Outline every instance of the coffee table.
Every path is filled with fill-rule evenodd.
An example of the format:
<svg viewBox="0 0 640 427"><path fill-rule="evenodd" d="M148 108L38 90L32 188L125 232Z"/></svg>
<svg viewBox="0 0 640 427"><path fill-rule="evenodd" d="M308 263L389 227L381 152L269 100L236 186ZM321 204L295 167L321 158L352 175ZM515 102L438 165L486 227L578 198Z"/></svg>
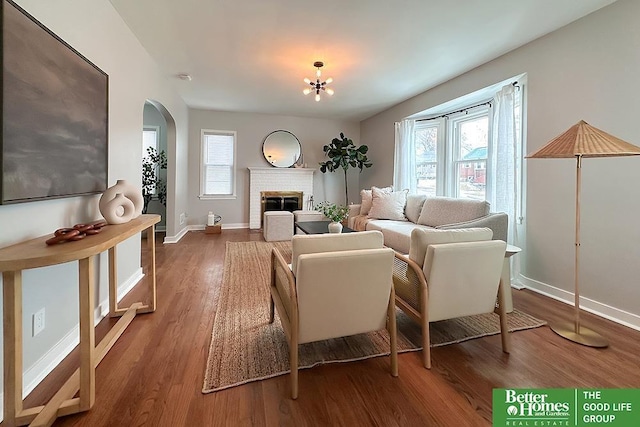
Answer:
<svg viewBox="0 0 640 427"><path fill-rule="evenodd" d="M299 229L306 234L323 234L328 233L328 226L331 221L305 221L303 222L296 222L295 227ZM347 233L354 232L356 231L343 225L342 233Z"/></svg>

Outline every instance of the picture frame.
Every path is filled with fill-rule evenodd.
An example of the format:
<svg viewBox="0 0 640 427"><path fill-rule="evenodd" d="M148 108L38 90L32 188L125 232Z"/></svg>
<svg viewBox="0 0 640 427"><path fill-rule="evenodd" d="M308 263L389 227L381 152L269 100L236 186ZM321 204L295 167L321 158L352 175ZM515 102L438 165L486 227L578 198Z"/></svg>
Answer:
<svg viewBox="0 0 640 427"><path fill-rule="evenodd" d="M0 146L0 205L100 193L108 187L108 97L109 79L107 74L11 0L2 0L0 23L2 33L0 94L2 100Z"/></svg>

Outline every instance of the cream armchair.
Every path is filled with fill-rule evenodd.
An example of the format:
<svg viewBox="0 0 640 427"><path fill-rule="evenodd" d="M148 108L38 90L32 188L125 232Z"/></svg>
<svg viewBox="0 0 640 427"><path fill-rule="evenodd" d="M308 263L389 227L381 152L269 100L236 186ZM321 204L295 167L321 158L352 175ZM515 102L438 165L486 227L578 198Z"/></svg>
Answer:
<svg viewBox="0 0 640 427"><path fill-rule="evenodd" d="M509 353L508 331L506 325L505 303L503 287L508 285L501 282L501 275L506 247L506 242L499 240L491 240L493 232L488 228L471 228L454 230L434 230L416 229L412 231L409 256L403 255L396 252L393 277L396 295L396 305L421 325L423 341L423 361L425 368L431 368L430 349L429 322L492 312L496 309L496 298L498 301L503 352Z"/></svg>
<svg viewBox="0 0 640 427"><path fill-rule="evenodd" d="M291 379L291 396L296 400L298 393L298 345L327 339L348 336L388 328L391 339L391 369L393 377L397 375L396 321L392 275L394 250L383 247L383 235L377 231L357 233L308 235L295 235L292 240L292 264L288 265L278 250L274 248L272 252L272 265L270 322L274 321L274 305L277 310L290 347Z"/></svg>

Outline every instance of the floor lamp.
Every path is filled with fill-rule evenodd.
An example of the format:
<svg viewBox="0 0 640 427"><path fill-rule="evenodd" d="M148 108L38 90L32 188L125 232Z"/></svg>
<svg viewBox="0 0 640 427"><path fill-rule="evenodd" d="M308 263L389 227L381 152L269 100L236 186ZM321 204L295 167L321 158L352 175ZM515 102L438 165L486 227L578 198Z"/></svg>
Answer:
<svg viewBox="0 0 640 427"><path fill-rule="evenodd" d="M579 285L580 216L581 169L582 157L607 157L640 155L640 147L628 143L588 124L584 121L581 121L565 132L552 140L536 152L529 154L525 158L576 158L576 178L575 264L574 288L575 302L575 318L573 323L567 322L549 326L555 333L569 340L591 347L608 347L608 341L598 333L581 325L580 320Z"/></svg>

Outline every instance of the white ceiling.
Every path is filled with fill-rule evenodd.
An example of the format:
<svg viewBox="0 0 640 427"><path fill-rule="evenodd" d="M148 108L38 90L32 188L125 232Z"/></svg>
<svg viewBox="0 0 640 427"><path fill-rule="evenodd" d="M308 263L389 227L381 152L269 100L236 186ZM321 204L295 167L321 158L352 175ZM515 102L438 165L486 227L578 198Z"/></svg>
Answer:
<svg viewBox="0 0 640 427"><path fill-rule="evenodd" d="M109 0L163 71L175 82L177 89L189 107L208 109L361 120L457 76L615 1L607 0L326 0L319 1L289 0ZM324 61L323 77L333 77L334 96L315 102L312 95L303 96L304 77L313 78L315 69L312 64L316 60ZM176 78L179 73L189 73L194 79L189 82Z"/></svg>

